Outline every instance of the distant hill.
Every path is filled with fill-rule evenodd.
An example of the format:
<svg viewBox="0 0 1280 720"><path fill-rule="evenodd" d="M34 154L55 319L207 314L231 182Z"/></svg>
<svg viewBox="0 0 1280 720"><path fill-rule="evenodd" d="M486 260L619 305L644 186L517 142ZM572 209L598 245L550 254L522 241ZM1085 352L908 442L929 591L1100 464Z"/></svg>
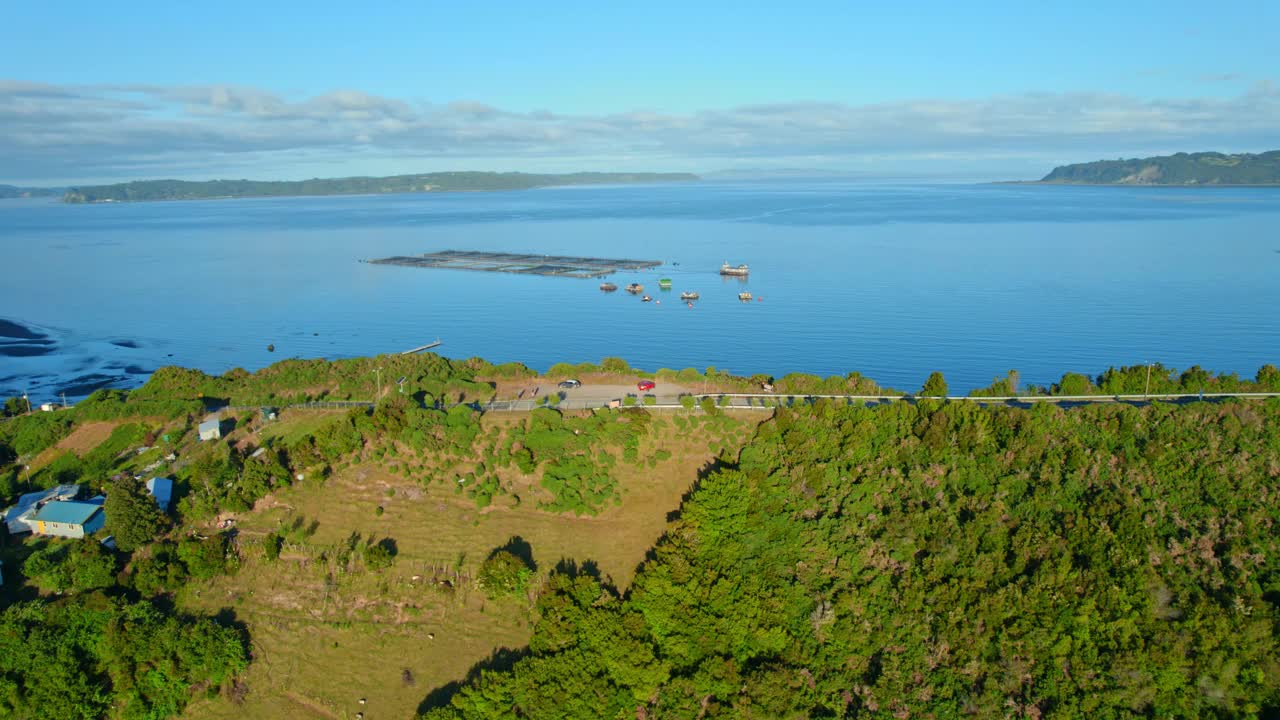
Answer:
<svg viewBox="0 0 1280 720"><path fill-rule="evenodd" d="M1045 183L1067 184L1166 185L1192 186L1201 185L1280 185L1280 151L1270 151L1259 154L1225 154L1213 152L1187 153L1139 159L1107 160L1057 167L1039 182Z"/></svg>
<svg viewBox="0 0 1280 720"><path fill-rule="evenodd" d="M698 176L686 173L591 173L545 174L476 172L442 172L386 177L356 177L291 181L218 180L198 182L171 180L138 181L119 184L70 188L62 198L67 203L119 202L229 198L405 193L518 190L554 186L647 183L698 180Z"/></svg>
<svg viewBox="0 0 1280 720"><path fill-rule="evenodd" d="M60 189L48 188L35 188L21 187L0 184L0 199L24 198L37 197L46 197L55 195L64 192Z"/></svg>

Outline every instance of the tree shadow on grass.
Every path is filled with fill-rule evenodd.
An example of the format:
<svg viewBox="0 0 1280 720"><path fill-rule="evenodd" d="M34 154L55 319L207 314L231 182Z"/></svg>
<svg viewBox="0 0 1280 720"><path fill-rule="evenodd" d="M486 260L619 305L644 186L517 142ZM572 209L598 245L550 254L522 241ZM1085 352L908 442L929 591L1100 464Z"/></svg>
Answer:
<svg viewBox="0 0 1280 720"><path fill-rule="evenodd" d="M455 695L464 687L477 681L483 672L510 672L517 662L531 654L528 648L514 649L504 647L493 651L487 658L472 666L464 679L441 686L430 692L418 706L417 713L423 714L431 710L447 707Z"/></svg>
<svg viewBox="0 0 1280 720"><path fill-rule="evenodd" d="M536 572L538 567L533 555L533 553L530 543L518 535L511 537L505 544L494 549L489 553L488 558L494 557L497 553L505 551L520 559L529 569Z"/></svg>

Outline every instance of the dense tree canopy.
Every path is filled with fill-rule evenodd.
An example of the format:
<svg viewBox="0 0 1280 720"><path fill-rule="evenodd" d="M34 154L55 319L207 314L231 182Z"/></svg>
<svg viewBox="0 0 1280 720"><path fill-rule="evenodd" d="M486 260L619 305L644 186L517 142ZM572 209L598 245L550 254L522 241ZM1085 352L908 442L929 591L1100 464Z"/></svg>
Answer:
<svg viewBox="0 0 1280 720"><path fill-rule="evenodd" d="M104 507L106 518L106 530L113 536L118 547L127 553L154 539L165 523L165 519L156 502L142 482L131 476L125 475L111 481Z"/></svg>
<svg viewBox="0 0 1280 720"><path fill-rule="evenodd" d="M1275 710L1280 700L1280 655L1276 641L1280 548L1274 528L1280 517L1280 402L1169 406L986 408L964 404L896 404L870 408L820 403L811 409L781 410L742 454L738 466L715 473L700 484L624 599L585 576L556 575L542 598L530 655L506 672L484 672L428 718L1003 717L1256 717Z"/></svg>
<svg viewBox="0 0 1280 720"><path fill-rule="evenodd" d="M169 614L146 602L132 604L96 595L79 602L47 603L39 601L13 605L0 614L0 717L29 718L91 719L109 716L123 718L163 718L181 713L196 686L215 688L247 665L246 645L240 633L209 618L187 618Z"/></svg>

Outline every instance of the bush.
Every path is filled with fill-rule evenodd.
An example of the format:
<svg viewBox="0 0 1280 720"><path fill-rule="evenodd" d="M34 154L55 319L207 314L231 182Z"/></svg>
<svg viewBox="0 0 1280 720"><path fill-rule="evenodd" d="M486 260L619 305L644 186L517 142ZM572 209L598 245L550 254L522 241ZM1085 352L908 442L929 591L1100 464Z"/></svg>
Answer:
<svg viewBox="0 0 1280 720"><path fill-rule="evenodd" d="M283 538L278 532L270 532L261 539L261 544L266 560L273 562L277 560L281 553L283 545Z"/></svg>
<svg viewBox="0 0 1280 720"><path fill-rule="evenodd" d="M478 581L486 596L492 599L508 596L514 596L523 592L533 574L532 568L523 560L507 550L497 550L488 557L481 566L478 577Z"/></svg>
<svg viewBox="0 0 1280 720"><path fill-rule="evenodd" d="M363 561L368 570L379 571L388 568L393 564L397 552L395 542L389 539L384 539L378 542L366 545L362 551Z"/></svg>
<svg viewBox="0 0 1280 720"><path fill-rule="evenodd" d="M32 553L23 564L23 573L45 592L81 592L97 588L105 588L114 585L117 565L115 556L99 542L91 537L69 542L57 541Z"/></svg>
<svg viewBox="0 0 1280 720"><path fill-rule="evenodd" d="M231 565L229 561L227 538L225 534L217 534L202 539L196 536L183 539L178 545L177 555L186 565L191 576L200 579L208 579L227 572Z"/></svg>

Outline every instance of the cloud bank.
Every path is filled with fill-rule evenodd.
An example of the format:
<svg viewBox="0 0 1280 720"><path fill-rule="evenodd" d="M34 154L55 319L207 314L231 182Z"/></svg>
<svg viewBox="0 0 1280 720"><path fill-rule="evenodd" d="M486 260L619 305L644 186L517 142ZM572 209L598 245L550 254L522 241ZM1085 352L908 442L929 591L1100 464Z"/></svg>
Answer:
<svg viewBox="0 0 1280 720"><path fill-rule="evenodd" d="M1176 150L1258 150L1280 147L1280 87L1265 81L1232 98L1149 99L1102 93L1032 93L976 99L920 100L861 105L814 102L786 102L679 114L644 111L594 115L511 111L474 101L440 104L383 97L355 90L339 90L309 97L288 97L254 87L121 85L68 86L0 80L0 182L46 184L162 177L250 177L268 179L460 169L553 170L710 170L738 166L892 170L896 167L1041 167L1041 173L1060 163Z"/></svg>

